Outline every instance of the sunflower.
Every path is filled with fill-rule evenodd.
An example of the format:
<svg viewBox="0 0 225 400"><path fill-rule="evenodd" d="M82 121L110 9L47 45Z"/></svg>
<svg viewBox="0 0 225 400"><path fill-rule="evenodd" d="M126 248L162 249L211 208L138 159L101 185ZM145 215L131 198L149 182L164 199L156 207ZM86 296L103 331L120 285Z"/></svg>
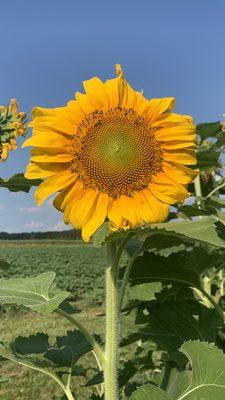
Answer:
<svg viewBox="0 0 225 400"><path fill-rule="evenodd" d="M26 136L27 130L25 123L26 116L25 112L19 112L18 102L14 99L11 99L8 106L0 106L0 161L5 161L8 157L9 151L17 149L17 142L16 140L19 135Z"/></svg>
<svg viewBox="0 0 225 400"><path fill-rule="evenodd" d="M32 112L32 121L30 125L33 129L33 135L22 146L32 146L31 161L27 167L25 176L29 179L44 178L44 182L40 184L35 194L36 203L40 206L52 193L59 192L53 203L56 208L64 213L64 221L71 224L77 229L82 229L82 236L85 241L108 219L112 230L125 229L164 221L168 215L169 205L184 200L188 195L186 185L196 177L197 172L187 167L196 163L195 148L195 127L190 116L171 113L175 103L174 98L146 99L142 93L134 91L124 78L121 66L116 65L117 77L103 82L96 77L84 82L85 94L76 93L74 100L68 102L66 106L52 109L37 107Z"/></svg>

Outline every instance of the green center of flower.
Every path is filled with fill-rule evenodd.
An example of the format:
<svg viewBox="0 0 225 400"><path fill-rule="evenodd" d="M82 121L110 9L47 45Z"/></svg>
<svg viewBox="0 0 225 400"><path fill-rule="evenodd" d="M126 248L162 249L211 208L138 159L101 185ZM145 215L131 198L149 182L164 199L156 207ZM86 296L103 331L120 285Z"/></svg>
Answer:
<svg viewBox="0 0 225 400"><path fill-rule="evenodd" d="M162 164L161 149L149 124L132 109L127 110L119 107L106 113L98 112L89 115L78 128L77 134L74 138L74 160L72 164L72 169L78 173L85 186L99 189L116 198L123 194L130 195L135 191L141 190L149 184L152 176L161 170Z"/></svg>

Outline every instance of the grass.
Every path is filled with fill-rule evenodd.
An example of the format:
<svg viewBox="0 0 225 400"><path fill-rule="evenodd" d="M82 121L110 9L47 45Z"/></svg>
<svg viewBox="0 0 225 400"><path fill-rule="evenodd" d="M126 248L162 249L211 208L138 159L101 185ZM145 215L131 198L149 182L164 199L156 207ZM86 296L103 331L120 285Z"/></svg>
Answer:
<svg viewBox="0 0 225 400"><path fill-rule="evenodd" d="M55 382L45 375L8 361L1 364L0 373L0 378L6 376L10 378L7 382L0 384L0 398L3 400L35 400L38 398L45 400L52 400L59 399L62 395L62 391ZM5 313L1 318L0 336L2 341L10 341L19 336L27 336L39 332L48 333L52 342L58 334L60 336L66 334L67 330L73 329L73 326L67 321L55 314L48 316L42 315L24 310L17 312L9 310L9 313ZM103 333L104 325L103 319L96 316L101 313L102 309L98 306L87 308L85 302L77 304L84 310L79 315L79 320L84 322L92 332ZM84 387L86 379L82 377L73 377L73 385L74 391L78 398L82 400L86 400L93 391ZM87 365L95 368L95 362L89 354L79 364Z"/></svg>
<svg viewBox="0 0 225 400"><path fill-rule="evenodd" d="M104 249L95 249L91 246L71 241L54 241L0 241L1 258L9 260L11 265L8 276L24 276L35 275L48 270L55 270L58 275L57 285L65 289L73 288L73 298L79 299L74 304L83 311L77 316L93 333L104 335L104 317L100 316L103 310L101 303L104 297L104 271L106 259ZM7 361L0 364L0 399L5 400L35 400L39 398L43 400L57 400L62 398L62 392L55 382L45 375L33 371L25 367ZM18 307L6 307L7 312L1 310L0 341L11 341L19 336L27 336L40 332L48 333L52 341L59 335L65 335L67 330L73 329L70 323L54 313L49 316L41 315ZM80 376L72 378L72 386L74 390L75 397L81 400L87 400L93 392L93 389L84 387L87 378ZM90 367L96 368L95 359L89 354L80 360L78 364ZM89 373L89 378L97 372L96 369ZM1 383L1 378L8 378L7 382ZM127 325L125 329L131 331L131 326Z"/></svg>

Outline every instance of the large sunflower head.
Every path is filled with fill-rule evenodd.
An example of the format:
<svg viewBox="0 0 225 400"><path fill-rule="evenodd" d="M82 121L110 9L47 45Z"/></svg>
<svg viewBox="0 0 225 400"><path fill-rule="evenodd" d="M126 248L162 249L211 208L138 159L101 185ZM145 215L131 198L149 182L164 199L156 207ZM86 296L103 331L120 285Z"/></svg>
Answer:
<svg viewBox="0 0 225 400"><path fill-rule="evenodd" d="M54 200L54 206L64 213L65 223L70 223L77 229L82 229L82 237L86 242L105 220L109 220L111 229L128 229L136 226L164 221L168 216L169 205L185 199L189 195L185 187L196 176L196 172L185 166L196 164L195 149L195 127L190 116L171 113L175 103L174 98L147 99L139 92L134 91L124 78L121 67L116 65L117 77L104 83L96 77L84 82L85 94L76 93L75 98L64 107L49 109L37 107L32 112L33 119L30 125L33 129L33 135L25 142L24 146L32 146L30 163L27 168L25 176L29 179L44 178L44 182L36 189L35 197L38 205L42 204L46 198L56 192L60 192Z"/></svg>

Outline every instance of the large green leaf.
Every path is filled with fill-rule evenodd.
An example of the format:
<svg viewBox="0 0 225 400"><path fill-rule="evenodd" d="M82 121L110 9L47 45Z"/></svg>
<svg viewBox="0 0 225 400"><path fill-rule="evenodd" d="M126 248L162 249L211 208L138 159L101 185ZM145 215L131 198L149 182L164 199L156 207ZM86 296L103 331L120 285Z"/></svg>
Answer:
<svg viewBox="0 0 225 400"><path fill-rule="evenodd" d="M49 375L54 378L59 378L63 374L69 373L72 367L72 375L84 375L84 369L74 365L78 359L91 350L91 346L80 332L76 330L72 331L68 331L65 337L57 337L55 345L50 345L48 335L44 333L37 333L36 335L32 335L28 337L17 337L14 342L9 343L0 343L0 356L4 358L28 367Z"/></svg>
<svg viewBox="0 0 225 400"><path fill-rule="evenodd" d="M184 388L184 392L178 396L178 399L191 400L197 399L208 400L214 399L219 400L224 400L225 396L225 355L216 347L211 344L196 341L183 344L180 350L188 358L192 368L192 378L189 383L188 387Z"/></svg>
<svg viewBox="0 0 225 400"><path fill-rule="evenodd" d="M175 356L176 361L178 356L176 353L180 347L185 341L199 339L203 341L215 342L218 330L221 325L221 320L217 313L214 309L210 309L197 302L192 302L184 301L182 302L158 303L149 303L149 306L145 301L143 304L139 304L135 323L141 326L139 330L135 333L122 340L122 345L128 344L140 339L144 342L151 340L156 344L156 348L162 350L169 352L170 358ZM182 365L184 359L180 357L179 361Z"/></svg>
<svg viewBox="0 0 225 400"><path fill-rule="evenodd" d="M47 272L34 277L29 278L7 279L0 279L0 302L5 303L13 303L25 306L35 311L42 313L50 313L57 309L62 302L69 296L69 292L57 290L53 284L55 276L55 272Z"/></svg>
<svg viewBox="0 0 225 400"><path fill-rule="evenodd" d="M182 243L194 243L197 241L224 248L225 246L225 240L218 236L218 227L223 224L214 216L209 216L211 217L206 217L200 220L196 220L177 222L170 222L157 224L153 224L147 228L143 228L135 229L129 231L131 235L140 237L141 238L147 238L147 241L143 248L148 248L148 245L151 245L151 240L154 234L160 235L160 240L157 241L161 249L162 247L163 240L161 239L165 240L166 246L168 247L165 237L172 236L177 237L177 244L180 245L182 241ZM128 233L123 231L119 231L112 234L105 238L106 241L110 241L124 238ZM172 244L175 245L175 242Z"/></svg>
<svg viewBox="0 0 225 400"><path fill-rule="evenodd" d="M53 370L54 365L53 364L50 360L46 359L45 359L38 354L33 354L28 356L18 353L17 352L15 348L15 343L8 344L6 343L0 343L0 355L4 358L9 360L36 370L40 371L49 375L54 375L55 377L55 374Z"/></svg>
<svg viewBox="0 0 225 400"><path fill-rule="evenodd" d="M46 357L56 364L60 366L65 366L70 367L82 356L91 350L92 348L90 344L82 334L81 332L77 331L68 331L66 336L61 337L57 337L55 346L51 347L46 353Z"/></svg>
<svg viewBox="0 0 225 400"><path fill-rule="evenodd" d="M162 281L171 282L179 282L188 286L200 288L201 286L201 274L207 269L213 267L218 267L222 268L225 264L225 260L223 256L219 256L215 257L213 251L210 255L205 248L197 247L189 251L181 251L178 258L177 253L171 254L167 257L160 256L152 252L146 252L141 256L137 257L132 267L129 278L131 285L142 284L142 283ZM123 272L125 270L126 266L122 271Z"/></svg>
<svg viewBox="0 0 225 400"><path fill-rule="evenodd" d="M191 341L183 344L180 350L188 359L190 363L192 371L191 371L189 380L177 377L176 384L179 389L179 391L175 388L174 394L170 389L170 394L150 384L140 388L131 396L130 400L200 400L210 400L214 399L219 400L224 400L225 396L225 355L216 347L214 345L198 341Z"/></svg>
<svg viewBox="0 0 225 400"><path fill-rule="evenodd" d="M130 400L173 400L165 391L153 385L149 384L138 388L132 395L130 398Z"/></svg>
<svg viewBox="0 0 225 400"><path fill-rule="evenodd" d="M34 186L39 186L42 181L43 180L38 179L35 179L31 180L24 177L24 174L20 173L17 174L8 179L4 179L0 178L0 187L4 187L13 192L23 191L24 192L29 192L30 188Z"/></svg>
<svg viewBox="0 0 225 400"><path fill-rule="evenodd" d="M139 285L133 286L128 288L127 293L127 299L130 300L136 300L147 301L154 300L155 298L155 293L161 291L162 287L161 283L157 282L153 282L151 283L144 283Z"/></svg>

